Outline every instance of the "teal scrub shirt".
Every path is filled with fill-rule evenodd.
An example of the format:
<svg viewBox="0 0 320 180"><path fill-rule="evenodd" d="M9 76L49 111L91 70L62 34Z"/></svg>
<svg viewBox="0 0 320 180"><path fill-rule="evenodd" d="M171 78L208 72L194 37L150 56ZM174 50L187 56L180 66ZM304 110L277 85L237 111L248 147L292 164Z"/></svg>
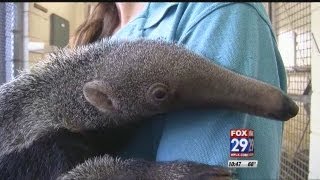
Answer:
<svg viewBox="0 0 320 180"><path fill-rule="evenodd" d="M263 6L259 3L147 3L144 10L123 28L116 32L112 39L133 39L138 38L159 39L184 44L187 48L212 60L212 62L234 71L274 85L286 91L286 76L284 66L276 44L276 40L270 22ZM255 131L254 143L255 155L250 159L259 160L257 169L236 169L240 179L278 179L280 165L280 156L283 122L276 121L237 112L224 110L204 110L202 111L188 111L170 114L152 119L142 127L123 153L123 157L135 157L159 161L188 160L211 164L226 166L229 159L230 143L229 131L234 128L249 128Z"/></svg>

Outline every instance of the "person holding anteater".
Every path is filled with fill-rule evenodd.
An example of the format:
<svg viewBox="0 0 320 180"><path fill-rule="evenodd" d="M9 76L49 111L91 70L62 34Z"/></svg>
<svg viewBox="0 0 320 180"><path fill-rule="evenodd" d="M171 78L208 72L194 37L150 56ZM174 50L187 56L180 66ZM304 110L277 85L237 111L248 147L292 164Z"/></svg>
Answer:
<svg viewBox="0 0 320 180"><path fill-rule="evenodd" d="M208 10L206 4L176 4L156 4L100 3L90 17L78 30L70 45L71 49L66 49L53 53L32 69L30 73L24 73L16 79L1 86L0 91L1 138L0 167L0 177L8 179L195 179L230 178L235 174L224 168L227 152L220 151L229 146L229 142L224 144L231 128L247 127L258 131L258 139L264 139L259 132L269 127L275 128L279 125L276 120L287 120L296 115L298 111L296 104L283 92L276 87L281 81L273 86L259 74L260 53L237 52L242 49L233 38L228 41L222 39L223 33L236 31L232 28L220 31L209 26L205 29L197 29L207 17L216 18L220 17L215 11L229 7L244 14L252 4L213 3ZM220 60L229 60L230 65L237 65L256 69L253 77L261 81L252 79L223 68L228 65ZM248 176L273 177L272 167L262 172L268 160ZM263 146L258 143L257 160L265 159ZM217 35L212 39L201 40L200 34L209 35L214 29ZM156 29L163 30L161 25L170 30L160 36ZM249 58L239 64L232 61L244 57ZM198 11L202 6L203 12L189 17L190 13ZM160 16L149 13L160 9ZM224 45L224 49L217 48L214 44ZM243 172L239 171L238 177L243 178ZM226 48L226 57L220 54ZM273 41L260 41L266 45ZM190 148L182 151L178 146ZM130 40L120 40L131 35ZM250 43L254 42L252 38L246 37ZM185 135L188 139L180 138L180 134ZM229 43L237 49L228 48ZM149 40L159 37L163 40ZM278 148L272 145L268 150ZM149 154L140 150L150 150ZM227 14L235 19L231 12ZM238 34L235 39L241 40ZM100 12L105 16L97 16ZM179 46L171 42L178 42ZM205 149L211 145L212 149ZM213 151L205 156L209 150Z"/></svg>
<svg viewBox="0 0 320 180"><path fill-rule="evenodd" d="M262 3L182 3L172 2L170 3L98 3L86 21L78 29L70 46L90 43L107 36L114 38L134 38L141 37L151 39L161 38L168 41L173 41L184 45L194 52L207 57L217 64L244 75L260 80L278 87L286 92L286 72L278 49L275 35L272 31L271 24ZM255 159L259 161L257 169L237 169L240 179L278 179L280 167L280 154L282 138L283 123L276 121L267 121L262 118L241 113L226 111L201 110L171 114L161 118L162 124L157 120L145 125L141 130L141 134L136 136L126 154L162 161L166 160L185 159L210 164L226 165L229 158L229 136L228 131L233 128L249 128L255 130Z"/></svg>

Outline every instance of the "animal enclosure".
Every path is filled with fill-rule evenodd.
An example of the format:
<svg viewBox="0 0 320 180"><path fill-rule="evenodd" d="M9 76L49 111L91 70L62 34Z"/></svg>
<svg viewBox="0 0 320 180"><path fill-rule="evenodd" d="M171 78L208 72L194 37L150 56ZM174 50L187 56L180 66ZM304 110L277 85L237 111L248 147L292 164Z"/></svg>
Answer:
<svg viewBox="0 0 320 180"><path fill-rule="evenodd" d="M269 12L272 22L274 30L276 34L280 52L283 58L287 72L287 81L288 93L296 102L299 106L300 110L298 115L284 124L284 134L282 142L281 164L280 179L307 179L309 172L309 157L310 135L310 115L311 93L311 51L312 43L315 41L311 29L311 2L298 3L268 3Z"/></svg>
<svg viewBox="0 0 320 180"><path fill-rule="evenodd" d="M314 159L310 150L314 147L311 142L312 125L312 121L319 121L318 117L312 119L312 107L316 106L310 102L316 102L312 95L315 91L315 79L320 82L319 76L312 75L312 70L315 66L315 57L312 52L319 54L320 40L320 4L317 9L313 10L314 3L308 2L275 2L271 3L263 3L270 18L277 41L279 49L285 65L287 74L287 92L295 101L299 106L300 110L298 115L289 121L284 123L281 157L281 162L279 179L283 180L290 179L300 179L302 180L310 178L311 166L310 159ZM7 82L19 74L19 70L24 70L37 62L36 59L42 58L44 54L51 50L50 39L50 14L56 13L70 22L70 30L67 34L72 34L77 26L82 23L90 10L90 6L86 3L8 3L0 3L0 84ZM39 48L31 49L32 42L40 42ZM318 22L312 21L314 13L318 13ZM318 171L317 176L312 176L312 179L320 176ZM315 31L313 27L318 24ZM319 99L316 104L320 104ZM320 87L318 84L317 91ZM319 57L316 61L320 61Z"/></svg>

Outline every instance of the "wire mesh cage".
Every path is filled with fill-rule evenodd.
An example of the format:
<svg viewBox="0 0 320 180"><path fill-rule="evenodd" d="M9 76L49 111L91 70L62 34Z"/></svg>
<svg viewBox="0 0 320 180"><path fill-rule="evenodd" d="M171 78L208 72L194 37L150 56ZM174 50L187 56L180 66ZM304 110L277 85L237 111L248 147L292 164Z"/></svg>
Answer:
<svg viewBox="0 0 320 180"><path fill-rule="evenodd" d="M14 18L15 7L14 3L0 3L0 84L5 83L12 75L12 70L13 48L13 32L14 24L15 16Z"/></svg>
<svg viewBox="0 0 320 180"><path fill-rule="evenodd" d="M284 124L284 130L281 160L281 167L279 179L308 179L309 161L310 124L311 72L311 47L312 43L311 20L311 6L310 2L306 2L302 3L298 2L296 3L272 3L271 5L272 21L274 30L276 34L280 52L283 58L287 72L287 77L288 93L296 102L300 106L299 114L294 118Z"/></svg>

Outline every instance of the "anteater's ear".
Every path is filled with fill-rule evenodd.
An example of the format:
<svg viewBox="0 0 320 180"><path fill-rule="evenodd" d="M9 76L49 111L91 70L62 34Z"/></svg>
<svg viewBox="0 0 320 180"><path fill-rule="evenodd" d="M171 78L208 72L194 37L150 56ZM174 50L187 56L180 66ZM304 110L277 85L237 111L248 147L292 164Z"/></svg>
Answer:
<svg viewBox="0 0 320 180"><path fill-rule="evenodd" d="M103 112L110 112L116 109L116 102L112 95L112 92L110 87L105 82L97 80L93 80L84 84L83 90L84 96L88 102L94 106L99 110Z"/></svg>

